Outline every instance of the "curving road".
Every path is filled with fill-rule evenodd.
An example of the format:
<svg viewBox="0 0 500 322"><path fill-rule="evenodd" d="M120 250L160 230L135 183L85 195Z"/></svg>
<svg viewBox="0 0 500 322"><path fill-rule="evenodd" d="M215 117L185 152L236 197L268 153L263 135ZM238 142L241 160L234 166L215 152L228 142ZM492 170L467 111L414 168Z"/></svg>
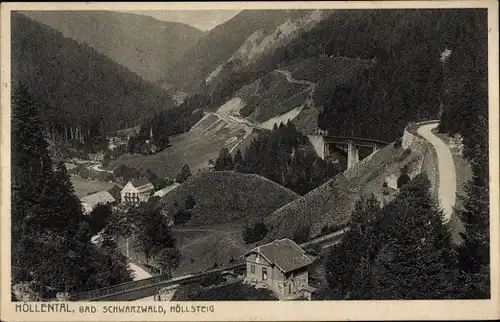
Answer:
<svg viewBox="0 0 500 322"><path fill-rule="evenodd" d="M429 124L423 125L418 128L417 133L423 137L432 144L436 152L438 158L439 178L439 193L440 203L444 213L444 219L446 222L449 220L455 206L456 190L456 178L455 167L452 154L449 148L441 139L434 135L431 131L437 127L439 123L433 123Z"/></svg>

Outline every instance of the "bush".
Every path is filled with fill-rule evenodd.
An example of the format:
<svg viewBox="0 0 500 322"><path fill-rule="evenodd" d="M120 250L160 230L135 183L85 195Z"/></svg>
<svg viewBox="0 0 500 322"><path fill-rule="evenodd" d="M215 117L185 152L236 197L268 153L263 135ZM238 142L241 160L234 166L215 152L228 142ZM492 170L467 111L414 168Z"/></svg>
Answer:
<svg viewBox="0 0 500 322"><path fill-rule="evenodd" d="M310 226L306 225L305 225L301 227L293 234L292 240L297 243L299 244L305 242L309 240L310 228Z"/></svg>
<svg viewBox="0 0 500 322"><path fill-rule="evenodd" d="M180 225L187 223L191 218L192 216L191 212L188 210L180 210L174 214L174 223Z"/></svg>
<svg viewBox="0 0 500 322"><path fill-rule="evenodd" d="M257 242L263 239L267 234L269 230L267 229L266 225L262 222L258 222L253 226L245 226L243 229L243 233L242 233L245 244L249 244Z"/></svg>
<svg viewBox="0 0 500 322"><path fill-rule="evenodd" d="M200 285L204 287L206 287L223 283L225 280L223 276L219 273L210 273L203 276L200 281Z"/></svg>

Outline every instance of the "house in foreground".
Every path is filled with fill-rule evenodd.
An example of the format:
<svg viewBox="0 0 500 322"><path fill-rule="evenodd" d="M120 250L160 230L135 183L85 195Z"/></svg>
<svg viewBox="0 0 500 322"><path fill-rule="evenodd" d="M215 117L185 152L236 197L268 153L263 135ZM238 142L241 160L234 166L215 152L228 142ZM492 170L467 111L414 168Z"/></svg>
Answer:
<svg viewBox="0 0 500 322"><path fill-rule="evenodd" d="M147 202L154 193L155 187L150 183L148 179L143 177L143 178L138 179L130 181L124 186L120 193L121 195L121 199L122 203L134 204L138 204L141 202Z"/></svg>
<svg viewBox="0 0 500 322"><path fill-rule="evenodd" d="M246 281L258 285L264 286L271 290L281 299L311 298L311 293L315 290L308 284L308 268L313 262L306 254L303 249L290 239L285 238L263 245L257 247L249 251L244 255L246 262Z"/></svg>
<svg viewBox="0 0 500 322"><path fill-rule="evenodd" d="M104 190L105 191L101 191L82 197L80 200L83 208L84 214L88 215L99 203L103 204L107 204L114 205L116 202L116 200L108 191Z"/></svg>

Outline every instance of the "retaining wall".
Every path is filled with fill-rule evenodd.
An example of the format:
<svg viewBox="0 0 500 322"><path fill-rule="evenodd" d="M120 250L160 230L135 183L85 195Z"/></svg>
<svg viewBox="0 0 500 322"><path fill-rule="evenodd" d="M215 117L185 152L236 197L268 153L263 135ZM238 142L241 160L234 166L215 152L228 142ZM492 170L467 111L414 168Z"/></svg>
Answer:
<svg viewBox="0 0 500 322"><path fill-rule="evenodd" d="M406 127L402 139L402 149L411 149L412 154L416 154L420 157L418 166L414 167L410 176L412 179L417 175L421 173L425 173L430 181L431 189L431 194L435 197L437 197L439 182L437 159L433 146L426 139L422 137L416 132L419 127L426 124L438 123L440 120L432 120L411 124Z"/></svg>

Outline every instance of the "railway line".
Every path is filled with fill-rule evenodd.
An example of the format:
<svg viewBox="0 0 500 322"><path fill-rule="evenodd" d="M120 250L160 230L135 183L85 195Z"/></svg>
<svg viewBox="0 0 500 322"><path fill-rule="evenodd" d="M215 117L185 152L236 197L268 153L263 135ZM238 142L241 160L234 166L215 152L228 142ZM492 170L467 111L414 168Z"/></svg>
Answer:
<svg viewBox="0 0 500 322"><path fill-rule="evenodd" d="M174 278L169 278L164 275L160 275L138 281L134 281L99 289L72 295L69 300L72 301L133 301L152 296L157 293L159 289L170 286L187 284L200 281L205 276L215 273L219 273L224 276L234 274L239 274L245 272L245 262L239 262L232 265L203 272ZM338 231L319 237L313 239L299 245L303 248L319 245L322 249L326 249L339 243L342 235L349 228L345 228Z"/></svg>

